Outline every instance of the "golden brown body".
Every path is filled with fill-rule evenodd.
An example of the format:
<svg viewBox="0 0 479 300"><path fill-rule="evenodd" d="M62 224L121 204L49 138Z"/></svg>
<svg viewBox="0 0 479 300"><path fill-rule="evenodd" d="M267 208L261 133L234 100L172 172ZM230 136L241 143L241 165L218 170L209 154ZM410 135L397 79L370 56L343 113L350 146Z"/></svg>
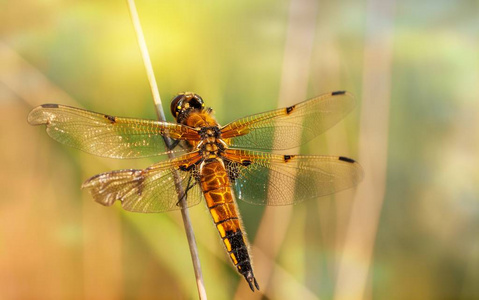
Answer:
<svg viewBox="0 0 479 300"><path fill-rule="evenodd" d="M230 257L233 263L241 274L249 277L248 271L252 271L251 264L247 248L247 241L244 235L238 211L234 200L230 182L226 170L221 160L214 160L204 164L201 169L201 187L204 193L207 205L221 238Z"/></svg>
<svg viewBox="0 0 479 300"><path fill-rule="evenodd" d="M186 117L184 121L185 125L195 128L200 128L213 127L205 131L206 134L199 143L194 144L190 144L190 147L199 147L203 156L203 160L199 166L199 183L205 197L207 206L232 262L235 266L240 274L244 276L253 289L253 284L259 289L258 285L254 277L250 257L248 251L248 242L244 235L239 212L236 206L229 176L223 161L220 157L223 147L227 144L221 138L214 135L215 127L219 129L219 125L208 111L193 112Z"/></svg>
<svg viewBox="0 0 479 300"><path fill-rule="evenodd" d="M332 126L347 114L355 106L352 95L344 91L334 91L285 108L281 108L238 119L220 128L200 96L191 92L180 93L172 99L170 109L177 122L171 123L111 116L57 104L44 104L32 110L27 119L31 125L45 125L49 135L59 142L99 156L114 158L135 158L189 151L176 158L159 162L145 169L128 169L111 171L96 175L85 181L82 187L89 190L95 200L102 205L110 206L116 201L120 201L124 209L134 212L151 213L171 211L195 205L205 198L210 212L232 262L247 281L252 290L259 288L253 274L245 236L236 204L236 199L259 205L289 205L331 194L354 186L362 180L363 173L359 164L352 159L341 156L320 156L282 155L264 152L260 150L283 150L298 147ZM184 197L184 206L178 204L178 197Z"/></svg>

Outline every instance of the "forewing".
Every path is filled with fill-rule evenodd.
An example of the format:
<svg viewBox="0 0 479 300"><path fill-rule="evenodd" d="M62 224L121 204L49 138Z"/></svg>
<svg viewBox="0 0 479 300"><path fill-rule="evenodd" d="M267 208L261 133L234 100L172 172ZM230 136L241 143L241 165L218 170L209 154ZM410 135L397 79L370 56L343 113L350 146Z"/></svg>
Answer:
<svg viewBox="0 0 479 300"><path fill-rule="evenodd" d="M342 91L337 91L316 97L295 105L266 112L242 118L224 126L221 130L222 138L229 139L230 146L234 148L257 149L269 149L282 150L300 146L300 145L309 141L334 125L343 118L354 108L355 102L353 96L349 93Z"/></svg>
<svg viewBox="0 0 479 300"><path fill-rule="evenodd" d="M311 198L316 198L327 195L346 189L351 188L358 184L363 179L363 171L360 165L352 159L339 156L307 156L281 155L245 150L227 149L224 157L232 163L227 164L231 176L236 178L233 182L236 197L251 204L268 205L286 205L295 204Z"/></svg>
<svg viewBox="0 0 479 300"><path fill-rule="evenodd" d="M33 125L46 125L47 133L54 139L63 144L74 147L89 153L100 156L114 158L138 158L164 154L168 151L162 136L182 140L188 139L193 140L200 140L198 133L192 128L178 124L139 119L116 117L97 113L77 108L54 104L46 104L37 107L31 111L28 117L28 122Z"/></svg>
<svg viewBox="0 0 479 300"><path fill-rule="evenodd" d="M153 213L163 212L181 209L178 203L178 195L182 195L186 191L186 202L188 207L198 204L202 198L202 193L200 188L195 179L196 166L194 164L189 171L183 171L179 168L190 166L201 157L197 154L189 154L170 161L157 163L146 169L142 170L137 170L131 169L108 172L94 176L83 183L82 188L88 189L96 202L106 206L110 206L117 200L121 202L124 209L132 212ZM176 188L175 179L180 183L181 189Z"/></svg>

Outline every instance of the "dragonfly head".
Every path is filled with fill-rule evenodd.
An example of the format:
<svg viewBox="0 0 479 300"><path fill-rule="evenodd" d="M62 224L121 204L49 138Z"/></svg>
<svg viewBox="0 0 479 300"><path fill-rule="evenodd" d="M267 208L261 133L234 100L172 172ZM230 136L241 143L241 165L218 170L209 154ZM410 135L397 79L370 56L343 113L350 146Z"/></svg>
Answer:
<svg viewBox="0 0 479 300"><path fill-rule="evenodd" d="M198 95L194 93L190 92L178 93L172 100L171 103L171 113L176 119L184 113L193 109L200 110L204 109L205 105L203 99Z"/></svg>

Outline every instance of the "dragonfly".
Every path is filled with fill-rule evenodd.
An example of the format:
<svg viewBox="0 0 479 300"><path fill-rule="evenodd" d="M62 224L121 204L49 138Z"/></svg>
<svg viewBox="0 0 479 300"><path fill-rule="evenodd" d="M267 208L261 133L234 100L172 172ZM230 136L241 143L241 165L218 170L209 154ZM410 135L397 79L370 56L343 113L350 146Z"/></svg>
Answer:
<svg viewBox="0 0 479 300"><path fill-rule="evenodd" d="M254 275L249 246L235 199L258 205L293 205L309 199L314 199L356 186L363 179L363 171L359 163L345 156L288 155L278 154L278 150L285 150L297 147L311 140L334 125L347 115L355 106L354 96L345 91L335 91L312 98L298 104L241 118L221 127L213 115L213 110L207 107L200 96L191 92L178 93L171 101L171 112L177 123L114 116L58 104L43 104L33 109L28 116L28 122L32 125L45 125L48 135L58 142L101 157L124 159L155 156L173 153L176 157L156 163L145 169L128 169L111 171L93 176L82 184L82 188L88 190L96 202L109 207L119 200L126 211L145 213L159 213L181 209L180 200L187 208L196 205L204 198L209 211L229 257L239 273L244 277L252 291L259 290L259 285Z"/></svg>

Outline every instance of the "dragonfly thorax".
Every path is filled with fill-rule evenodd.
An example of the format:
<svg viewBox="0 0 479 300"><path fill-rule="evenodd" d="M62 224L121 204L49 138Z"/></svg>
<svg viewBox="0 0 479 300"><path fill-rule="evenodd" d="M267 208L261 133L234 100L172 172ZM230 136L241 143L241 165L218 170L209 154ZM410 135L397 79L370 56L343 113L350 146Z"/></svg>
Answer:
<svg viewBox="0 0 479 300"><path fill-rule="evenodd" d="M202 127L199 131L199 133L202 139L205 140L209 141L213 141L213 140L221 137L221 132L218 126L211 126L207 127Z"/></svg>
<svg viewBox="0 0 479 300"><path fill-rule="evenodd" d="M200 151L205 159L212 158L216 157L227 148L227 144L221 139L221 135L220 130L216 125L211 127L205 127L201 128L199 132L202 139L200 143L199 143L197 147Z"/></svg>

